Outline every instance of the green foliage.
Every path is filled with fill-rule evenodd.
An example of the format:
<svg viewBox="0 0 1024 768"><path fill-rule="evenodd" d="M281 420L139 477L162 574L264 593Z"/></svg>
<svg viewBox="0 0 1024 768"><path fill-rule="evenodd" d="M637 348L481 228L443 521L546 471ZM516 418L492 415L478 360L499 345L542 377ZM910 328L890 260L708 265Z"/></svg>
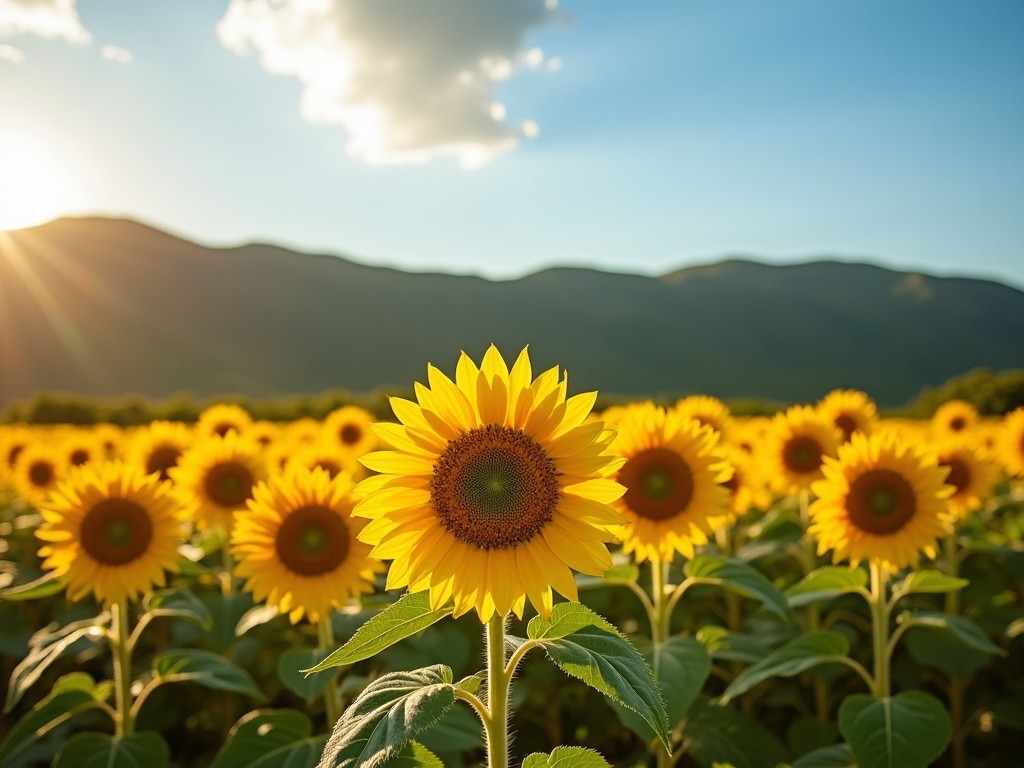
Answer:
<svg viewBox="0 0 1024 768"><path fill-rule="evenodd" d="M637 713L650 725L659 739L668 747L669 743L667 715L651 670L640 654L621 636L616 628L581 603L560 603L553 608L551 621L536 616L528 625L528 637L540 644L559 668L602 693L613 701Z"/></svg>
<svg viewBox="0 0 1024 768"><path fill-rule="evenodd" d="M535 753L529 755L523 763L522 768L611 768L610 764L601 757L598 753L588 749L579 747L558 747L549 754Z"/></svg>
<svg viewBox="0 0 1024 768"><path fill-rule="evenodd" d="M170 764L170 755L167 743L159 734L151 732L137 732L125 737L116 737L95 733L84 733L74 736L61 750L56 757L53 768L168 768Z"/></svg>
<svg viewBox="0 0 1024 768"><path fill-rule="evenodd" d="M1024 369L1012 369L999 372L994 372L986 368L978 368L950 379L938 387L927 387L902 410L909 417L929 418L942 403L955 399L967 400L983 415L1002 415L1024 405Z"/></svg>
<svg viewBox="0 0 1024 768"><path fill-rule="evenodd" d="M349 665L371 657L401 640L427 628L451 612L450 608L431 610L428 591L406 595L368 621L339 649L315 666L305 671L310 674L334 667Z"/></svg>
<svg viewBox="0 0 1024 768"><path fill-rule="evenodd" d="M232 728L225 743L210 768L293 768L316 765L326 740L326 736L313 736L312 724L306 715L295 710L282 709L278 710L255 710L242 717Z"/></svg>
<svg viewBox="0 0 1024 768"><path fill-rule="evenodd" d="M833 745L835 746L821 748L808 753L792 763L792 768L859 768L847 744Z"/></svg>
<svg viewBox="0 0 1024 768"><path fill-rule="evenodd" d="M157 618L181 618L207 629L212 627L212 617L207 606L198 599L191 591L183 589L161 589L149 594L144 598L142 606L143 612L140 621L144 618L148 621Z"/></svg>
<svg viewBox="0 0 1024 768"><path fill-rule="evenodd" d="M439 722L454 705L455 699L451 670L443 665L436 665L419 670L386 674L374 681L360 694L337 722L324 750L320 768L373 768L384 765L399 753L419 734Z"/></svg>
<svg viewBox="0 0 1024 768"><path fill-rule="evenodd" d="M864 590L867 584L867 573L863 569L844 566L825 566L810 573L799 582L786 590L785 595L791 607L797 607L834 598L838 596Z"/></svg>
<svg viewBox="0 0 1024 768"><path fill-rule="evenodd" d="M798 636L741 673L729 686L723 695L723 704L744 693L763 681L773 677L788 677L796 675L822 664L841 662L849 652L849 642L845 636L837 632L829 631L814 631Z"/></svg>
<svg viewBox="0 0 1024 768"><path fill-rule="evenodd" d="M893 697L880 698L868 695L852 695L845 699L839 710L839 728L861 768L925 768L942 753L951 738L951 726L949 716L942 704L930 694L913 690Z"/></svg>
<svg viewBox="0 0 1024 768"><path fill-rule="evenodd" d="M48 572L34 581L0 590L0 601L20 601L33 600L51 596L62 592L66 585L66 580L59 577L53 572Z"/></svg>
<svg viewBox="0 0 1024 768"><path fill-rule="evenodd" d="M1004 655L1007 653L991 642L981 627L971 620L965 617L933 612L918 612L903 615L901 619L912 627L927 627L945 632L967 647L985 654Z"/></svg>
<svg viewBox="0 0 1024 768"><path fill-rule="evenodd" d="M199 649L176 649L158 654L153 660L152 665L153 676L165 682L191 682L210 688L240 693L259 699L265 698L259 688L247 672L223 656Z"/></svg>
<svg viewBox="0 0 1024 768"><path fill-rule="evenodd" d="M336 678L337 670L330 669L311 674L303 674L305 670L318 664L331 652L326 649L289 648L280 653L277 663L277 674L282 683L295 694L309 702L320 696Z"/></svg>
<svg viewBox="0 0 1024 768"><path fill-rule="evenodd" d="M903 596L913 594L946 593L963 589L969 582L965 579L952 577L935 570L914 570L904 580L893 587L893 596L896 600Z"/></svg>
<svg viewBox="0 0 1024 768"><path fill-rule="evenodd" d="M715 585L744 596L760 600L765 607L786 621L790 620L790 610L785 597L758 571L746 563L719 555L699 555L687 562L683 573L696 583Z"/></svg>
<svg viewBox="0 0 1024 768"><path fill-rule="evenodd" d="M741 712L731 708L711 705L704 701L697 701L684 724L681 734L683 747L687 754L702 766L710 766L714 763L725 763L740 768L774 768L789 757L785 746L767 729Z"/></svg>

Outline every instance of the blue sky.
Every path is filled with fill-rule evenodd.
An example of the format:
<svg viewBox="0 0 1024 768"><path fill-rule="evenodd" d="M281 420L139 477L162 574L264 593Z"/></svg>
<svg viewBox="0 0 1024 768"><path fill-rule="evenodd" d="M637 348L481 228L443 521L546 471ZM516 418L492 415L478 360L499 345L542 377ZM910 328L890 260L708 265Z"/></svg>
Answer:
<svg viewBox="0 0 1024 768"><path fill-rule="evenodd" d="M89 42L4 27L0 0L0 101L0 142L26 142L60 162L66 212L129 215L209 244L270 240L305 250L338 252L366 262L504 277L567 263L654 274L735 253L786 262L827 255L940 273L992 276L1024 287L1024 3L992 0L818 0L629 2L566 0L552 13L522 0L523 18L456 19L461 0L421 0L419 23L433 31L412 37L424 72L446 58L477 56L473 35L512 39L512 51L543 50L543 64L529 67L514 56L511 76L482 85L506 111L501 121L413 102L418 74L396 84L374 69L370 98L390 99L390 136L425 122L412 165L386 147L353 154L352 113L323 97L326 71L357 49L360 62L377 64L402 28L361 9L367 37L350 33L311 74L297 75L320 24L286 38L247 17L234 30L248 42L232 44L218 28L229 2L182 0L172 3L78 0L75 9ZM471 171L438 148L449 137L483 142L488 161ZM129 64L106 59L99 53L109 44L132 53ZM540 126L537 138L523 137L527 119ZM290 74L271 74L263 54ZM56 8L59 0L16 0ZM333 0L336 6L360 6L366 0ZM321 102L306 93L313 77Z"/></svg>

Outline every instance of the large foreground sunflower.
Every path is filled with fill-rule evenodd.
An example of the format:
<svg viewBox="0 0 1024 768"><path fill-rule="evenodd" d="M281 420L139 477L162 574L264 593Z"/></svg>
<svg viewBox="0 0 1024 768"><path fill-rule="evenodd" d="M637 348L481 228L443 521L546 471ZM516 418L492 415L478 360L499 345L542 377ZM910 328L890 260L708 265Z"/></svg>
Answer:
<svg viewBox="0 0 1024 768"><path fill-rule="evenodd" d="M254 599L277 607L295 623L305 615L314 623L328 614L333 606L342 607L349 598L373 592L375 574L384 571L384 564L368 556L372 546L356 539L366 521L351 517L353 483L345 473L332 478L325 470L294 466L286 473L256 486L246 514L239 517L233 529L231 549L237 559L236 574L246 579L246 589L253 592Z"/></svg>
<svg viewBox="0 0 1024 768"><path fill-rule="evenodd" d="M629 523L615 530L628 553L632 553L638 562L653 558L668 563L676 551L692 559L695 546L706 544L710 533L732 516L729 490L722 484L729 479L730 471L718 444L718 433L712 428L688 417L676 410L670 411L648 403L630 408L618 424L612 451L626 460L615 479L627 489L616 505Z"/></svg>
<svg viewBox="0 0 1024 768"><path fill-rule="evenodd" d="M353 514L372 518L359 538L374 545L373 556L391 560L387 589L406 586L413 592L429 590L432 605L439 608L453 598L455 616L475 608L484 622L494 615L523 614L526 597L543 616L551 615L552 588L572 600L578 596L570 568L600 576L613 565L605 543L615 539L607 527L625 522L609 505L625 490L607 476L622 464L607 452L609 438L602 422L586 422L597 394L588 393L566 398L567 381L555 366L534 379L527 350L523 350L510 371L495 346L489 347L479 368L464 352L459 361L454 382L433 366L428 366L428 387L416 383L417 402L392 397L391 404L402 425L376 424L373 431L396 450L370 453L361 462L381 475L363 481L355 491L365 497Z"/></svg>
<svg viewBox="0 0 1024 768"><path fill-rule="evenodd" d="M819 412L842 432L842 441L848 442L855 432L870 434L878 419L876 404L863 392L858 390L837 390L827 394L818 405Z"/></svg>
<svg viewBox="0 0 1024 768"><path fill-rule="evenodd" d="M210 437L197 442L181 456L177 466L169 470L171 478L175 483L180 496L190 515L202 530L218 526L230 530L235 512L244 509L256 484L266 476L266 465L257 445L232 430L224 437Z"/></svg>
<svg viewBox="0 0 1024 768"><path fill-rule="evenodd" d="M43 568L67 579L67 595L73 601L93 592L99 601L107 605L138 597L166 583L165 571L177 571L180 524L177 506L169 495L169 486L152 475L146 476L137 467L114 463L87 465L71 472L41 508L44 522L35 535L47 544L38 551L44 557Z"/></svg>
<svg viewBox="0 0 1024 768"><path fill-rule="evenodd" d="M768 447L761 457L765 464L765 469L781 493L792 493L809 489L812 483L822 478L823 459L836 456L841 436L839 430L815 408L808 406L794 406L774 418Z"/></svg>
<svg viewBox="0 0 1024 768"><path fill-rule="evenodd" d="M809 534L817 538L819 556L832 549L834 563L849 559L854 565L863 560L876 561L893 571L918 563L920 552L934 558L936 540L952 530L946 499L954 489L943 482L947 469L939 466L934 456L922 453L893 435L867 437L856 433L850 442L840 447L838 459L826 458L824 469L825 479L814 483L812 488L818 499L811 505Z"/></svg>
<svg viewBox="0 0 1024 768"><path fill-rule="evenodd" d="M980 448L977 442L966 435L960 434L941 438L932 448L940 466L949 470L944 482L955 489L948 499L949 510L958 518L962 518L980 507L987 498L999 475L996 465Z"/></svg>
<svg viewBox="0 0 1024 768"><path fill-rule="evenodd" d="M999 430L996 448L998 454L1008 473L1020 477L1024 477L1024 406L1005 416Z"/></svg>

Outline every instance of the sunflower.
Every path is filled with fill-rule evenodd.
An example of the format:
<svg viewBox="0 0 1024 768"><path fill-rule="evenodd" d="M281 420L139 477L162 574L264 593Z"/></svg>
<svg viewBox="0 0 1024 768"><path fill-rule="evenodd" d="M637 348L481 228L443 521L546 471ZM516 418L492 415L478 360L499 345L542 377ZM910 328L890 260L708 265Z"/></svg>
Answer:
<svg viewBox="0 0 1024 768"><path fill-rule="evenodd" d="M1020 407L1005 416L1000 427L996 450L1005 468L1010 475L1024 478L1024 407Z"/></svg>
<svg viewBox="0 0 1024 768"><path fill-rule="evenodd" d="M977 411L971 403L963 400L951 400L942 404L934 413L931 424L934 431L940 435L964 432L974 427L979 419Z"/></svg>
<svg viewBox="0 0 1024 768"><path fill-rule="evenodd" d="M694 556L694 547L707 543L709 533L732 517L729 492L724 483L729 479L729 468L718 444L718 433L713 429L681 414L678 410L667 411L650 403L631 408L618 425L618 433L611 447L612 452L626 459L615 479L627 489L616 505L629 524L616 529L627 553L633 553L638 563L651 558L667 563L677 551L690 559Z"/></svg>
<svg viewBox="0 0 1024 768"><path fill-rule="evenodd" d="M204 529L220 526L231 530L234 512L244 509L248 500L252 497L252 488L266 476L265 461L257 445L232 430L225 437L209 437L196 443L181 456L177 466L168 470L190 514L196 521L199 528Z"/></svg>
<svg viewBox="0 0 1024 768"><path fill-rule="evenodd" d="M124 447L125 441L125 434L122 429L115 425L107 423L102 423L95 426L92 430L93 437L97 444L101 447L103 458L107 460L113 460L119 458Z"/></svg>
<svg viewBox="0 0 1024 768"><path fill-rule="evenodd" d="M948 474L945 479L946 484L954 487L954 492L948 499L949 510L958 518L962 518L971 512L979 508L990 492L998 477L997 467L984 453L977 443L968 436L963 434L946 436L931 447L941 467L948 468Z"/></svg>
<svg viewBox="0 0 1024 768"><path fill-rule="evenodd" d="M357 481L369 475L364 467L356 461L354 457L343 452L338 446L336 441L322 440L311 445L302 445L292 449L286 463L287 466L296 465L305 467L309 469L322 468L332 478L344 472Z"/></svg>
<svg viewBox="0 0 1024 768"><path fill-rule="evenodd" d="M46 544L39 551L45 569L67 578L67 595L72 600L77 600L92 592L100 602L109 605L139 597L166 582L165 571L177 571L180 528L179 508L169 495L169 486L152 475L146 476L136 467L112 462L98 465L86 465L71 472L66 480L61 482L40 510L45 520L35 534Z"/></svg>
<svg viewBox="0 0 1024 768"><path fill-rule="evenodd" d="M36 442L25 446L19 453L12 473L13 485L22 498L31 504L37 504L45 500L47 496L55 487L57 483L66 474L68 467L63 454L48 447L43 442Z"/></svg>
<svg viewBox="0 0 1024 768"><path fill-rule="evenodd" d="M675 408L679 413L696 421L702 425L709 426L723 436L729 434L733 425L733 420L729 408L719 399L711 396L701 395L692 395L677 401Z"/></svg>
<svg viewBox="0 0 1024 768"><path fill-rule="evenodd" d="M22 451L32 442L32 431L26 427L16 426L0 425L0 478L7 478L12 477L17 460Z"/></svg>
<svg viewBox="0 0 1024 768"><path fill-rule="evenodd" d="M354 406L345 406L332 411L326 418L323 425L323 434L326 439L336 444L347 456L358 457L376 449L378 445L377 437L370 428L374 417L365 409Z"/></svg>
<svg viewBox="0 0 1024 768"><path fill-rule="evenodd" d="M825 458L825 479L814 483L812 489L818 498L809 508L811 520L809 534L817 538L819 556L832 549L834 563L848 558L854 566L862 560L874 560L893 571L918 563L921 551L933 559L936 554L936 540L951 532L951 518L946 500L954 489L942 482L948 470L939 466L935 457L920 452L910 444L890 435L869 437L857 434L840 448L838 458Z"/></svg>
<svg viewBox="0 0 1024 768"><path fill-rule="evenodd" d="M170 470L177 465L182 455L192 443L193 437L191 430L182 422L156 421L135 434L128 455L128 462L142 468L145 474L158 474L161 480L170 479Z"/></svg>
<svg viewBox="0 0 1024 768"><path fill-rule="evenodd" d="M252 423L252 424L244 436L260 445L265 450L274 443L281 438L282 431L278 424L265 420L260 420Z"/></svg>
<svg viewBox="0 0 1024 768"><path fill-rule="evenodd" d="M375 575L384 571L384 564L370 557L371 546L355 538L367 522L350 516L354 501L351 492L354 483L343 473L331 478L325 470L294 466L286 472L256 486L246 514L240 515L232 531L231 550L237 560L236 573L247 580L245 588L252 592L256 601L264 601L288 613L291 621L296 624L305 614L314 623L329 613L332 607L341 607L349 598L373 592Z"/></svg>
<svg viewBox="0 0 1024 768"><path fill-rule="evenodd" d="M615 539L608 527L625 522L609 505L625 490L608 476L622 464L606 451L610 440L602 422L586 422L597 393L585 393L566 399L567 378L560 379L557 365L534 379L526 348L510 370L493 344L487 351L479 367L463 352L453 381L433 366L428 366L428 387L415 384L417 402L392 397L391 404L401 424L374 424L375 434L396 450L371 453L361 459L365 467L383 474L363 481L355 491L364 497L353 514L372 518L359 537L375 546L371 556L392 560L386 588L408 586L412 593L429 589L431 603L438 608L453 598L456 617L475 607L482 621L512 612L522 616L527 597L541 615L550 616L553 588L573 601L578 596L571 569L600 576L613 565L605 543Z"/></svg>
<svg viewBox="0 0 1024 768"><path fill-rule="evenodd" d="M729 478L721 483L729 491L732 508L737 517L745 515L752 508L764 510L770 506L772 499L769 483L759 470L760 466L749 452L736 445L730 443L722 446L723 453L732 470Z"/></svg>
<svg viewBox="0 0 1024 768"><path fill-rule="evenodd" d="M252 424L252 419L249 413L243 408L234 404L216 404L202 411L195 427L196 436L202 438L213 436L225 437L232 430L240 435L245 434Z"/></svg>
<svg viewBox="0 0 1024 768"><path fill-rule="evenodd" d="M294 446L314 444L320 440L322 435L323 425L314 419L308 417L304 417L288 424L285 430L285 439Z"/></svg>
<svg viewBox="0 0 1024 768"><path fill-rule="evenodd" d="M105 459L105 449L95 438L93 434L85 430L73 429L61 433L62 438L60 449L69 467L77 467Z"/></svg>
<svg viewBox="0 0 1024 768"><path fill-rule="evenodd" d="M843 442L848 442L854 432L859 431L869 435L878 420L876 404L863 392L858 390L841 390L837 389L826 395L818 404L818 408L824 417L841 431Z"/></svg>
<svg viewBox="0 0 1024 768"><path fill-rule="evenodd" d="M822 463L825 458L835 456L840 442L840 431L815 408L803 405L790 407L784 414L778 414L773 422L770 444L763 457L766 470L770 472L774 483L781 493L791 493L810 489L811 483L822 478Z"/></svg>

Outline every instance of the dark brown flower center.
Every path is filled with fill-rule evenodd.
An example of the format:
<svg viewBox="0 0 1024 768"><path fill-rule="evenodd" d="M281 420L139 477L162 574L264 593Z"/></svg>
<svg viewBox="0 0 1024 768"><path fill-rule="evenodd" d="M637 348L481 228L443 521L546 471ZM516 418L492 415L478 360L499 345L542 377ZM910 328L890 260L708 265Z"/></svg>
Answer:
<svg viewBox="0 0 1024 768"><path fill-rule="evenodd" d="M797 474L811 474L820 470L824 451L819 442L809 435L796 435L786 442L783 449L783 460L787 469Z"/></svg>
<svg viewBox="0 0 1024 768"><path fill-rule="evenodd" d="M216 424L212 430L213 434L222 437L226 436L231 431L237 431L237 425L232 422L224 421Z"/></svg>
<svg viewBox="0 0 1024 768"><path fill-rule="evenodd" d="M949 423L949 427L952 431L957 432L964 430L967 426L966 419L961 416L955 416Z"/></svg>
<svg viewBox="0 0 1024 768"><path fill-rule="evenodd" d="M227 460L215 465L208 470L205 481L205 488L207 496L215 503L222 507L234 509L242 506L251 496L254 478L250 470L243 464L236 460Z"/></svg>
<svg viewBox="0 0 1024 768"><path fill-rule="evenodd" d="M282 563L292 572L305 576L318 576L334 570L345 561L349 548L349 536L347 526L339 514L330 508L313 504L295 510L284 519L275 537L275 548Z"/></svg>
<svg viewBox="0 0 1024 768"><path fill-rule="evenodd" d="M16 444L10 448L7 457L7 463L9 468L13 468L18 458L26 446L23 444Z"/></svg>
<svg viewBox="0 0 1024 768"><path fill-rule="evenodd" d="M343 470L340 464L330 459L318 459L314 464L314 468L320 468L326 471L332 479L338 475Z"/></svg>
<svg viewBox="0 0 1024 768"><path fill-rule="evenodd" d="M971 477L970 469L967 463L955 456L950 456L940 461L940 464L949 468L948 474L945 480L946 484L954 486L956 495L960 494L970 485Z"/></svg>
<svg viewBox="0 0 1024 768"><path fill-rule="evenodd" d="M169 470L177 465L181 452L177 447L170 445L161 445L153 449L147 458L145 468L146 474L151 474L158 473L161 480L165 480L169 479Z"/></svg>
<svg viewBox="0 0 1024 768"><path fill-rule="evenodd" d="M345 424L339 431L339 437L342 443L346 445L355 445L362 439L363 431L358 425L352 424Z"/></svg>
<svg viewBox="0 0 1024 768"><path fill-rule="evenodd" d="M141 505L128 499L111 498L102 500L87 512L82 522L80 537L83 549L94 560L103 565L126 565L146 553L152 539L152 522L148 513Z"/></svg>
<svg viewBox="0 0 1024 768"><path fill-rule="evenodd" d="M81 466L88 462L90 458L90 454L88 450L83 448L79 448L72 451L69 456L70 463L74 466Z"/></svg>
<svg viewBox="0 0 1024 768"><path fill-rule="evenodd" d="M834 424L841 430L844 442L848 442L851 438L854 432L858 429L858 425L856 419L848 413L840 413L834 420Z"/></svg>
<svg viewBox="0 0 1024 768"><path fill-rule="evenodd" d="M560 497L557 468L545 450L522 431L497 425L475 428L450 441L436 463L430 486L432 503L440 523L457 538L482 549L513 547L530 540L551 522Z"/></svg>
<svg viewBox="0 0 1024 768"><path fill-rule="evenodd" d="M55 476L55 472L53 464L43 458L32 463L28 469L28 479L32 485L41 488L46 488L50 486L54 480Z"/></svg>
<svg viewBox="0 0 1024 768"><path fill-rule="evenodd" d="M741 484L741 477L738 469L734 467L732 476L726 481L721 484L730 491L730 495L735 496Z"/></svg>
<svg viewBox="0 0 1024 768"><path fill-rule="evenodd" d="M694 489L693 474L688 464L679 454L671 450L659 447L644 450L629 458L618 474L618 482L627 488L622 500L630 510L642 517L654 520L665 520L683 512L692 500Z"/></svg>
<svg viewBox="0 0 1024 768"><path fill-rule="evenodd" d="M878 535L887 535L900 531L915 515L917 503L916 496L910 483L899 473L888 469L871 469L855 479L850 488L846 502L846 509L850 521L861 530Z"/></svg>

